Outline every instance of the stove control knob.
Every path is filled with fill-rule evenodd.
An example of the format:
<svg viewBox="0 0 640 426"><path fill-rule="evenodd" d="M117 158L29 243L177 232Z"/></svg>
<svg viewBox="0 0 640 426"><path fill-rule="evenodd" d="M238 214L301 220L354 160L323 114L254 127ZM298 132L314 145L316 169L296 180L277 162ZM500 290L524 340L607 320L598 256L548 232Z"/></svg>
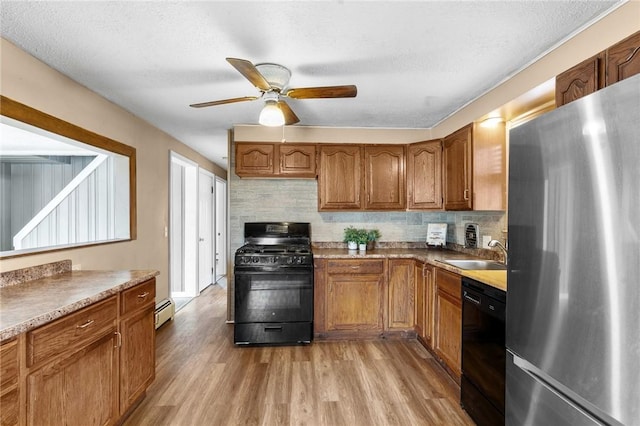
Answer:
<svg viewBox="0 0 640 426"><path fill-rule="evenodd" d="M258 263L260 259L257 257L253 257L252 260L253 263Z"/></svg>

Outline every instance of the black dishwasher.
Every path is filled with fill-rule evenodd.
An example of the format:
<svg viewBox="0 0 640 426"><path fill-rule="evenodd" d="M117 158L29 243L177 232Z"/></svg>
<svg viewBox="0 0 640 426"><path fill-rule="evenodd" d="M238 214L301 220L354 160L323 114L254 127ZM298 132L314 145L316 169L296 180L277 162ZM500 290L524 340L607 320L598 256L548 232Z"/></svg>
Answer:
<svg viewBox="0 0 640 426"><path fill-rule="evenodd" d="M505 320L506 292L469 278L462 277L462 366L461 389L461 405L479 426L504 425L506 352L505 345Z"/></svg>

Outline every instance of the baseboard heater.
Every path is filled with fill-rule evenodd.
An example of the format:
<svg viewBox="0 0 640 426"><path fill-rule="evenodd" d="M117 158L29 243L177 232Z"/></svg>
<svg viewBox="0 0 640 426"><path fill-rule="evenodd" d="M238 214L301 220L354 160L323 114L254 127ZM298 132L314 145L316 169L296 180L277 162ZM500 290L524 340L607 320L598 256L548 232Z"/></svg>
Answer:
<svg viewBox="0 0 640 426"><path fill-rule="evenodd" d="M157 329L161 326L166 322L174 318L175 314L175 303L170 299L164 299L156 304L155 315L155 329Z"/></svg>

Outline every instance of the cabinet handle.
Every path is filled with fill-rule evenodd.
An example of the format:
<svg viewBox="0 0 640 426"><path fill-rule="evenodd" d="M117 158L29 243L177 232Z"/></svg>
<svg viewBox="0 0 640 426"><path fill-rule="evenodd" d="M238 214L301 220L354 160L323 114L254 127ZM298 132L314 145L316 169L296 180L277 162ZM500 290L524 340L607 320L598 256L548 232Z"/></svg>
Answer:
<svg viewBox="0 0 640 426"><path fill-rule="evenodd" d="M84 329L88 327L89 326L94 323L94 320L89 320L84 323L84 324L76 326L77 329Z"/></svg>
<svg viewBox="0 0 640 426"><path fill-rule="evenodd" d="M145 292L143 293L138 295L137 297L141 299L142 299L146 298L149 294L149 292Z"/></svg>
<svg viewBox="0 0 640 426"><path fill-rule="evenodd" d="M359 269L359 266L355 265L356 266L351 266L349 267L353 270L355 270Z"/></svg>
<svg viewBox="0 0 640 426"><path fill-rule="evenodd" d="M463 194L464 200L469 200L469 190L467 189L465 189Z"/></svg>
<svg viewBox="0 0 640 426"><path fill-rule="evenodd" d="M113 347L115 348L120 348L122 345L122 336L120 332L118 331L117 331L113 334L115 334L117 338L116 342L116 346Z"/></svg>

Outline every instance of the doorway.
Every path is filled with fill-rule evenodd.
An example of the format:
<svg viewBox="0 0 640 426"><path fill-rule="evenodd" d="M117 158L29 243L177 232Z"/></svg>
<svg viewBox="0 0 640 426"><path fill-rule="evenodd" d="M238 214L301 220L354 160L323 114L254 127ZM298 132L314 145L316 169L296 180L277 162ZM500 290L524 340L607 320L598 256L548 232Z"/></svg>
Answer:
<svg viewBox="0 0 640 426"><path fill-rule="evenodd" d="M198 215L198 293L202 292L205 288L214 283L214 260L215 240L214 236L216 235L214 224L214 175L204 170L200 169L198 178L199 191L198 206L199 204Z"/></svg>
<svg viewBox="0 0 640 426"><path fill-rule="evenodd" d="M191 298L197 295L197 218L198 214L197 207L197 201L198 193L197 189L198 167L196 163L174 152L170 152L170 204L169 208L170 218L170 243L170 272L169 277L170 295L175 301L179 298Z"/></svg>

